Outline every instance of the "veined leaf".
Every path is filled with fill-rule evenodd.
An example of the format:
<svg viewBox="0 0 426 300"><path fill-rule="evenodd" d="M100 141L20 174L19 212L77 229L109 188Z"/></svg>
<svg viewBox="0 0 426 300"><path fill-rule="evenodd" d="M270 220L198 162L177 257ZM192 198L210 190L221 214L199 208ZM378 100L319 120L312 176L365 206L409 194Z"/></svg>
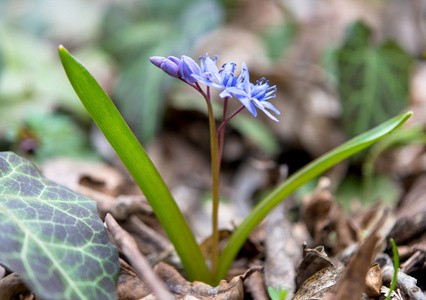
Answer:
<svg viewBox="0 0 426 300"><path fill-rule="evenodd" d="M17 272L29 288L40 298L56 300L61 299L116 299L115 286L119 271L118 254L116 247L110 242L103 224L98 216L96 202L48 179L41 176L33 164L25 159L11 152L0 152L0 263Z"/></svg>
<svg viewBox="0 0 426 300"><path fill-rule="evenodd" d="M407 106L409 75L412 59L408 54L395 43L388 42L376 47L371 40L371 30L361 22L356 22L349 28L344 44L337 52L338 86L343 110L342 121L346 131L351 136L359 134L377 125L402 111Z"/></svg>

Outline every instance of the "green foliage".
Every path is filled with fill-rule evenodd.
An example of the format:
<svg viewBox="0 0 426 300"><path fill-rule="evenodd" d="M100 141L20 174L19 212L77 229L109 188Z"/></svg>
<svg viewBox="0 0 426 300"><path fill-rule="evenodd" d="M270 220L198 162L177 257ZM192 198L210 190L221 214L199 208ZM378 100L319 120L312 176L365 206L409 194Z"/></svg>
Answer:
<svg viewBox="0 0 426 300"><path fill-rule="evenodd" d="M30 115L48 115L58 108L71 113L82 120L89 121L82 105L73 101L72 90L65 80L59 80L62 71L57 67L56 54L49 45L38 36L33 36L25 33L21 30L13 27L9 24L1 24L7 17L8 9L4 9L0 14L0 34L1 38L0 49L0 73L0 138L4 135L11 124L23 121ZM101 69L106 70L103 64ZM13 21L18 24L18 19Z"/></svg>
<svg viewBox="0 0 426 300"><path fill-rule="evenodd" d="M45 299L116 299L115 286L119 271L118 254L117 250L108 239L107 233L102 222L98 217L96 202L52 181L41 176L33 164L11 152L0 152L0 262L18 273L28 287L39 297Z"/></svg>
<svg viewBox="0 0 426 300"><path fill-rule="evenodd" d="M276 61L285 54L286 49L290 46L292 41L297 33L296 30L297 29L295 21L290 21L279 25L277 25L267 29L266 33L264 35L264 43L266 47L267 53L269 57L272 61Z"/></svg>
<svg viewBox="0 0 426 300"><path fill-rule="evenodd" d="M380 141L369 150L365 158L362 168L362 187L359 185L359 191L362 190L362 194L364 199L376 200L380 193L383 195L389 195L389 191L395 191L395 187L388 186L381 189L375 183L376 178L385 176L383 175L376 175L374 172L375 163L379 156L388 150L408 145L418 144L422 145L426 145L426 134L422 127L423 126L409 126L400 128L393 134ZM389 203L395 203L397 199L397 194L394 193L394 199ZM388 180L391 181L390 177L387 176Z"/></svg>
<svg viewBox="0 0 426 300"><path fill-rule="evenodd" d="M409 76L412 58L395 43L387 42L378 46L374 46L371 36L371 30L363 23L359 21L353 24L349 29L344 43L337 52L338 90L340 94L343 111L342 118L343 126L350 136L359 134L401 112L407 106Z"/></svg>
<svg viewBox="0 0 426 300"><path fill-rule="evenodd" d="M273 287L269 287L268 289L268 293L271 299L274 300L285 300L287 296L288 294L289 296L289 292L286 288L286 290L282 290L282 289L281 285L279 285L277 290L276 291Z"/></svg>
<svg viewBox="0 0 426 300"><path fill-rule="evenodd" d="M87 148L87 138L84 133L68 115L44 115L36 114L27 116L24 122L15 123L7 132L7 138L12 144L13 151L21 155L27 156L31 152L31 158L36 161L41 161L58 156L76 157L83 158L96 158L95 154Z"/></svg>
<svg viewBox="0 0 426 300"><path fill-rule="evenodd" d="M359 200L362 205L366 205L372 204L376 201L380 200L386 205L394 205L398 200L401 192L394 180L391 176L384 174L372 174L368 179L368 186L373 188L365 189L365 178L359 176L348 174L340 184L336 192L336 200L344 207L345 211L350 212L351 208L351 204L354 199Z"/></svg>

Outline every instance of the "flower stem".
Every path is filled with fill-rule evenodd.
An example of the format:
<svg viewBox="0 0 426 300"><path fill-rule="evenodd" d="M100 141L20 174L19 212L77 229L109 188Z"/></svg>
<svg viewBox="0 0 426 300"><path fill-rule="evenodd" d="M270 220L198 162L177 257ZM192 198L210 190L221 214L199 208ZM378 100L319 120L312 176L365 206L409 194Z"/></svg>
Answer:
<svg viewBox="0 0 426 300"><path fill-rule="evenodd" d="M216 132L217 137L219 134L219 153L218 166L220 172L220 169L222 158L224 143L224 141L225 127L221 125L220 128ZM227 97L225 99L224 97L223 113L222 118L222 122L223 124L226 119L226 116L228 101L229 98Z"/></svg>
<svg viewBox="0 0 426 300"><path fill-rule="evenodd" d="M221 124L217 130L216 134L218 135L223 129L228 122L237 114L245 108L245 106L243 105L240 107L227 118L223 120Z"/></svg>
<svg viewBox="0 0 426 300"><path fill-rule="evenodd" d="M209 120L210 133L211 155L212 181L212 202L213 206L212 211L212 226L213 230L212 239L212 251L211 255L212 263L212 270L213 278L215 278L218 269L219 251L219 242L218 219L219 197L219 166L220 162L219 157L218 141L216 133L216 122L214 116L212 104L210 98L210 91L208 86L207 89L207 94L203 92L197 83L196 83L201 93L205 99L207 104Z"/></svg>

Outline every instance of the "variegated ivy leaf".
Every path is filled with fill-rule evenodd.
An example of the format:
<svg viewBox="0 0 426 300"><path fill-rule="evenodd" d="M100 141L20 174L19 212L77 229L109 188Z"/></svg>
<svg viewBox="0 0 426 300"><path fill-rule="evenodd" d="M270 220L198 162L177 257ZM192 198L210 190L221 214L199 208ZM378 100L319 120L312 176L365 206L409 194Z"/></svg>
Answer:
<svg viewBox="0 0 426 300"><path fill-rule="evenodd" d="M51 299L116 299L115 286L119 269L117 250L109 240L102 222L98 217L96 202L48 179L41 176L33 164L25 159L11 152L0 152L0 263L17 272L28 287L39 297L46 300Z"/></svg>

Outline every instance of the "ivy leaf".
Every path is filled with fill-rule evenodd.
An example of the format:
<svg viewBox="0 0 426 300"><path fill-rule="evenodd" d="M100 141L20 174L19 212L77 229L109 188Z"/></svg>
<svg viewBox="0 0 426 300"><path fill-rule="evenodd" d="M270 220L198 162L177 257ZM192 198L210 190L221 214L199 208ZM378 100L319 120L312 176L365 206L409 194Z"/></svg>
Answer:
<svg viewBox="0 0 426 300"><path fill-rule="evenodd" d="M117 250L109 240L105 229L97 214L96 202L42 176L31 162L11 152L0 152L0 263L17 272L29 288L39 297L45 299L116 299L115 286L119 271L118 254Z"/></svg>
<svg viewBox="0 0 426 300"><path fill-rule="evenodd" d="M357 135L377 125L402 111L407 106L409 75L412 58L395 43L388 42L376 47L371 40L371 30L359 20L353 24L348 31L344 44L337 52L337 67L339 79L338 87L341 98L343 112L342 119L343 125L350 136Z"/></svg>

